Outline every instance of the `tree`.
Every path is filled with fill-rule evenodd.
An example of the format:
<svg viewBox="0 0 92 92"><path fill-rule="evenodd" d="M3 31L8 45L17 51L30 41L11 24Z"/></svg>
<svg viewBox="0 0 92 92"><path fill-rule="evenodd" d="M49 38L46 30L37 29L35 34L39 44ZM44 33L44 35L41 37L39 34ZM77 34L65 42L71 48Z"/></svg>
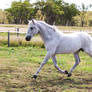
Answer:
<svg viewBox="0 0 92 92"><path fill-rule="evenodd" d="M6 12L0 9L0 23L4 24L5 23L7 22L6 13Z"/></svg>
<svg viewBox="0 0 92 92"><path fill-rule="evenodd" d="M7 10L6 13L6 17L8 21L9 24L14 23L14 17L12 16L11 15Z"/></svg>
<svg viewBox="0 0 92 92"><path fill-rule="evenodd" d="M45 18L42 14L41 10L38 10L36 14L36 19L39 20L45 20Z"/></svg>
<svg viewBox="0 0 92 92"><path fill-rule="evenodd" d="M12 19L13 17L14 23L19 24L26 24L29 18L31 18L34 12L34 11L31 4L30 5L29 1L25 0L24 2L15 2L17 1L12 2L11 7L11 8L5 10L9 12L9 13L8 20L10 15L11 15ZM31 15L31 16L30 17L30 15Z"/></svg>
<svg viewBox="0 0 92 92"><path fill-rule="evenodd" d="M74 21L73 17L77 15L78 13L79 15L79 10L77 9L75 4L68 5L70 4L66 3L62 3L64 2L61 0L44 0L46 1L43 0L39 1L35 4L36 8L36 10L41 10L41 11L44 17L45 15L45 18L44 18L47 23L51 24L55 23L56 24L61 24L66 25L64 24L69 25L73 25Z"/></svg>
<svg viewBox="0 0 92 92"><path fill-rule="evenodd" d="M33 4L35 9L34 10L35 15L36 14L35 18L38 19L42 19L37 17L41 15L43 17L42 20L44 19L44 21L46 17L45 16L44 10L45 4L44 0L39 1L37 0L37 2Z"/></svg>
<svg viewBox="0 0 92 92"><path fill-rule="evenodd" d="M68 3L65 3L63 4L63 11L64 11L64 14L61 16L61 20L64 20L62 22L63 25L72 25L74 22L73 21L73 17L76 16L77 14L79 14L79 10L77 9L75 4L70 4L70 5ZM73 22L73 23L72 22Z"/></svg>
<svg viewBox="0 0 92 92"><path fill-rule="evenodd" d="M48 23L52 25L55 24L69 25L73 25L74 24L74 20L73 17L77 15L79 13L78 9L77 9L75 4L68 5L70 4L66 3L62 3L64 2L61 0L37 0L37 2L32 4L29 3L29 0L25 0L24 2L15 2L17 1L12 2L11 6L12 7L5 10L9 13L7 13L7 17L9 22L10 24L10 22L18 24L26 24L28 20L34 18L44 20Z"/></svg>
<svg viewBox="0 0 92 92"><path fill-rule="evenodd" d="M57 19L59 15L62 15L64 13L61 8L56 2L56 0L47 0L45 1L41 0L43 1L38 1L35 5L37 10L41 10L43 15L43 16L47 17L45 19L46 22L52 25Z"/></svg>
<svg viewBox="0 0 92 92"><path fill-rule="evenodd" d="M81 8L79 5L80 12L81 24L82 27L84 27L86 14L87 14L87 11L89 7L92 7L91 3L89 6L85 6L82 2Z"/></svg>

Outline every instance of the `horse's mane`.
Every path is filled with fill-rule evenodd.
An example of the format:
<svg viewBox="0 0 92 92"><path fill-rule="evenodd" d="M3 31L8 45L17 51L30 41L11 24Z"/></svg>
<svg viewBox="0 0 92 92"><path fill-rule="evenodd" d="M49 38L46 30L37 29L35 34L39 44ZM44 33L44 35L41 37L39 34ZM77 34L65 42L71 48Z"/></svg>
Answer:
<svg viewBox="0 0 92 92"><path fill-rule="evenodd" d="M56 31L56 30L55 26L52 26L43 21L38 21L39 23L45 25L54 31Z"/></svg>

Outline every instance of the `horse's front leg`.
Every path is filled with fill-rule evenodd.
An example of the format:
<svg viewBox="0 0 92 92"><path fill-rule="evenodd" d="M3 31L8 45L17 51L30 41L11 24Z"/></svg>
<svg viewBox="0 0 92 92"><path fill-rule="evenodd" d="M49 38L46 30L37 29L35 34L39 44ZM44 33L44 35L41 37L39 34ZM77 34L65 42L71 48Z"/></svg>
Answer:
<svg viewBox="0 0 92 92"><path fill-rule="evenodd" d="M42 68L46 63L51 56L51 53L49 52L48 51L45 57L37 71L33 76L33 78L37 78L38 73L39 73Z"/></svg>
<svg viewBox="0 0 92 92"><path fill-rule="evenodd" d="M65 71L60 69L57 64L57 61L55 56L52 56L52 58L55 68L61 73L69 74L68 73L65 69Z"/></svg>

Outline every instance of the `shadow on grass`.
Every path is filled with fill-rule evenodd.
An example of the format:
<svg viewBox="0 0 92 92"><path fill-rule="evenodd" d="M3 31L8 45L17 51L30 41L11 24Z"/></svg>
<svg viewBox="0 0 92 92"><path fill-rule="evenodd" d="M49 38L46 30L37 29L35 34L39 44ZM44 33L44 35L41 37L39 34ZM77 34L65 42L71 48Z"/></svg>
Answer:
<svg viewBox="0 0 92 92"><path fill-rule="evenodd" d="M31 85L35 85L37 89L38 88L39 88L43 90L42 92L46 92L47 91L52 92L56 92L69 89L71 91L68 92L72 91L70 89L83 90L92 90L92 73L91 75L89 74L84 77L83 75L78 76L74 76L70 78L64 77L66 76L60 77L59 76L56 78L49 78L51 79L44 77L46 78L42 78L42 76L38 76L40 77L36 80L31 81L34 83Z"/></svg>

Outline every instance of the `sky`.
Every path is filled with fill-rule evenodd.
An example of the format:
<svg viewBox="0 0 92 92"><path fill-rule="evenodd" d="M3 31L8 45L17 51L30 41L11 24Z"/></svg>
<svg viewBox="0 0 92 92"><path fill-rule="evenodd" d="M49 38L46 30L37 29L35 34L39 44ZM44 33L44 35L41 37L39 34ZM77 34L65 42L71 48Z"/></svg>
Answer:
<svg viewBox="0 0 92 92"><path fill-rule="evenodd" d="M62 0L65 1L65 2L70 4L73 3L77 5L77 6L81 6L83 2L85 5L86 6L87 6L91 4L92 4L92 0ZM0 9L5 9L10 7L11 6L11 2L14 1L21 1L19 0L0 0ZM37 0L30 0L31 3L35 2ZM92 11L92 8L89 8L90 11ZM25 0L21 0L23 1Z"/></svg>

